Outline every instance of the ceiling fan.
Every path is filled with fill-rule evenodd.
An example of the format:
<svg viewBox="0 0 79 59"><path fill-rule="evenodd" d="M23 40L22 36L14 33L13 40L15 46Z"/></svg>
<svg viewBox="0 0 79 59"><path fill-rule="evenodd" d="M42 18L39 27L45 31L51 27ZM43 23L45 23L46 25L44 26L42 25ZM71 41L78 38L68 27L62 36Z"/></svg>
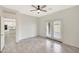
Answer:
<svg viewBox="0 0 79 59"><path fill-rule="evenodd" d="M32 12L33 11L37 11L38 14L41 12L39 11L46 12L48 11L43 9L47 6L46 5L40 6L42 5L38 5L36 6L32 5L32 7L36 8L33 10L29 10Z"/></svg>

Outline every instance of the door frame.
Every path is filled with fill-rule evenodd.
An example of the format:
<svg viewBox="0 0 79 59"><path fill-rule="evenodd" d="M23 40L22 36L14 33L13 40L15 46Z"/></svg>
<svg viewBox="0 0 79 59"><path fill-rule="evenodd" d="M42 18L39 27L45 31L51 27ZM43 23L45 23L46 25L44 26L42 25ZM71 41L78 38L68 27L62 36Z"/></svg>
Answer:
<svg viewBox="0 0 79 59"><path fill-rule="evenodd" d="M4 27L4 23L3 16L0 16L1 22L1 50L2 52L5 46L5 38Z"/></svg>

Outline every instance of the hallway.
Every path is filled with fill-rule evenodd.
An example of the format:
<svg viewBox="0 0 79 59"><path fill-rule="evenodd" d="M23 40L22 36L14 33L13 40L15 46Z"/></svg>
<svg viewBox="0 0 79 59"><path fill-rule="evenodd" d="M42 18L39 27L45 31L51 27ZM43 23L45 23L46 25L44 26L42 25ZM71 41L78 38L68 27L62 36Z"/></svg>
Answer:
<svg viewBox="0 0 79 59"><path fill-rule="evenodd" d="M24 40L19 41L21 42L16 43L15 38L15 32L11 31L10 32L6 34L6 40L5 38L6 42L5 47L3 52L6 53L79 53L79 48L76 48L62 43L52 40L44 38L38 37L31 38Z"/></svg>

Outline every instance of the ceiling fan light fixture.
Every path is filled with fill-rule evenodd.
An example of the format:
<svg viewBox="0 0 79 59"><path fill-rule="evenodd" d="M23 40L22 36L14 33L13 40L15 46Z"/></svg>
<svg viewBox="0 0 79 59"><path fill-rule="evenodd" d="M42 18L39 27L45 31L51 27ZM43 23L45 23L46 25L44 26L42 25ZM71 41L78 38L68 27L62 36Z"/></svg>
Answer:
<svg viewBox="0 0 79 59"><path fill-rule="evenodd" d="M40 10L37 10L37 12L40 12Z"/></svg>
<svg viewBox="0 0 79 59"><path fill-rule="evenodd" d="M33 5L31 6L35 8L35 10L31 10L31 11L35 11L39 14L42 10L42 12L47 12L47 11L43 9L47 6L46 5L40 6L42 5L36 5L38 6Z"/></svg>

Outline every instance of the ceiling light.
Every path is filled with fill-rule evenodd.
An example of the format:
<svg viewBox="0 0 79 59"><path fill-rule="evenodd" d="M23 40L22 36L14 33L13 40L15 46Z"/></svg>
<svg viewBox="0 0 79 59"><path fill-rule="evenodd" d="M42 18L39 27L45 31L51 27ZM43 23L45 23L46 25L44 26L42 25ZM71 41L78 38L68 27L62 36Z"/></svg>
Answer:
<svg viewBox="0 0 79 59"><path fill-rule="evenodd" d="M40 12L40 10L37 10L37 12Z"/></svg>
<svg viewBox="0 0 79 59"><path fill-rule="evenodd" d="M38 15L40 12L40 10L37 10Z"/></svg>

